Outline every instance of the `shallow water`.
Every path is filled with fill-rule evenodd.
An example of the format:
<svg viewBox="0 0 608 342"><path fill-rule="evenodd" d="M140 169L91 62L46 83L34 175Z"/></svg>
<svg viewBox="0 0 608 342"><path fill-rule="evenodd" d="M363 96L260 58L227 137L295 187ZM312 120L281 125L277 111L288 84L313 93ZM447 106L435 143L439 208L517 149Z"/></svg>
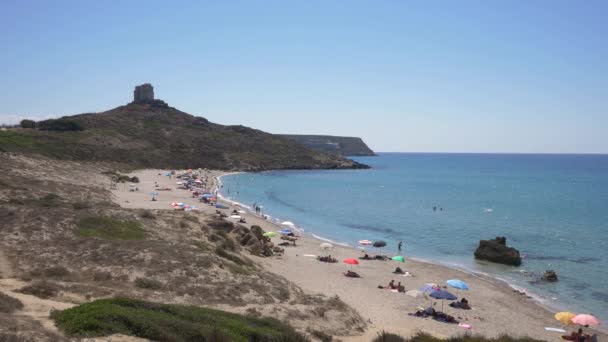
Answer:
<svg viewBox="0 0 608 342"><path fill-rule="evenodd" d="M373 166L372 170L312 171L284 171L230 175L222 178L224 196L248 205L258 202L264 212L278 219L291 221L309 233L355 246L358 239L385 240L388 244L384 252L397 254L397 241L403 240L404 250L402 254L493 275L532 292L548 305L594 314L608 322L608 177L608 155L516 155L494 154L390 154L355 159ZM525 258L522 267L512 267L475 262L473 253L480 239L488 239L497 236L506 236L508 244L519 249ZM557 270L560 281L556 283L529 283L547 269Z"/></svg>

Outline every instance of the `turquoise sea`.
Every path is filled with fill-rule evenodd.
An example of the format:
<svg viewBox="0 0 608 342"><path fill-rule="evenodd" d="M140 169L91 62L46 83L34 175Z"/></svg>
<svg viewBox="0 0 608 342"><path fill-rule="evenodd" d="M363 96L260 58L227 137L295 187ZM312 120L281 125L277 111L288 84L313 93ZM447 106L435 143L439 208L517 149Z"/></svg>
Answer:
<svg viewBox="0 0 608 342"><path fill-rule="evenodd" d="M526 290L548 306L593 314L608 323L608 155L463 154L383 153L376 157L364 157L355 159L372 166L370 170L307 171L279 171L223 176L221 193L226 197L249 206L257 202L274 220L291 221L306 232L337 242L355 246L360 239L387 240L386 253L397 253L396 241L403 240L405 256L437 262L447 265L494 276ZM508 244L520 250L524 258L522 267L513 267L481 263L474 260L473 253L480 239L488 239L496 236L506 236ZM532 283L547 269L554 269L560 278L558 283Z"/></svg>

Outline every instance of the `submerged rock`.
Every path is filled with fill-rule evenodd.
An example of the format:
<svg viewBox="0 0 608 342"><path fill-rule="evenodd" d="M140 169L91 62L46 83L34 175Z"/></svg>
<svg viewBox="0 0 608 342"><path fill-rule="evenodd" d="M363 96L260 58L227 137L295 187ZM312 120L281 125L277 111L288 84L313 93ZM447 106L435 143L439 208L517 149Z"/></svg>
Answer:
<svg viewBox="0 0 608 342"><path fill-rule="evenodd" d="M546 270L542 277L542 280L551 282L555 282L558 281L558 277L555 271L553 270Z"/></svg>
<svg viewBox="0 0 608 342"><path fill-rule="evenodd" d="M479 245L474 254L476 259L480 259L503 264L517 266L521 265L521 259L519 251L517 249L506 246L506 237L496 237L495 239L489 240L480 240Z"/></svg>

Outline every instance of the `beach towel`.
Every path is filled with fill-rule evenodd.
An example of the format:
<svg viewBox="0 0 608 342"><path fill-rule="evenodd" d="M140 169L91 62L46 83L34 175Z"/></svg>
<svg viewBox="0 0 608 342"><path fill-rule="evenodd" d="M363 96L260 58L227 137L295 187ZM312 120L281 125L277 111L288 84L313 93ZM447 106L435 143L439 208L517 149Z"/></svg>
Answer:
<svg viewBox="0 0 608 342"><path fill-rule="evenodd" d="M396 289L392 289L389 291L396 293L398 293L398 290Z"/></svg>
<svg viewBox="0 0 608 342"><path fill-rule="evenodd" d="M472 326L468 324L463 323L459 323L458 326L462 328L467 329L467 330L472 328Z"/></svg>
<svg viewBox="0 0 608 342"><path fill-rule="evenodd" d="M316 255L309 254L305 254L302 256L307 257L316 257Z"/></svg>
<svg viewBox="0 0 608 342"><path fill-rule="evenodd" d="M559 328L547 327L543 328L547 331L557 332L562 333L566 333L566 330Z"/></svg>

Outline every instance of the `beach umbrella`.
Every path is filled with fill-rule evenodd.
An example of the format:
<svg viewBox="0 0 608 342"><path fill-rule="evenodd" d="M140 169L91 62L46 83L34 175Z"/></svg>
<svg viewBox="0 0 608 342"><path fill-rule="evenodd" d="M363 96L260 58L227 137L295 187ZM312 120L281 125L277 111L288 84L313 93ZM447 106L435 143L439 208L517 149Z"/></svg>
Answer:
<svg viewBox="0 0 608 342"><path fill-rule="evenodd" d="M419 298L424 297L424 292L423 292L419 290L410 290L406 292L406 295L408 295L415 298Z"/></svg>
<svg viewBox="0 0 608 342"><path fill-rule="evenodd" d="M425 293L432 293L438 291L439 291L439 289L436 285L430 284L425 284L424 286L420 288L420 292L421 291Z"/></svg>
<svg viewBox="0 0 608 342"><path fill-rule="evenodd" d="M334 247L332 244L328 243L321 243L320 246L320 248L325 249L325 250L330 249Z"/></svg>
<svg viewBox="0 0 608 342"><path fill-rule="evenodd" d="M458 297L449 292L444 290L438 290L431 293L430 292L430 297L437 299L441 299L442 301L442 310L443 312L444 300L454 300Z"/></svg>
<svg viewBox="0 0 608 342"><path fill-rule="evenodd" d="M391 258L393 259L392 260L401 262L405 262L405 260L403 256L395 256Z"/></svg>
<svg viewBox="0 0 608 342"><path fill-rule="evenodd" d="M555 319L561 322L562 324L567 325L572 324L572 318L573 318L577 315L571 312L559 312L554 315Z"/></svg>
<svg viewBox="0 0 608 342"><path fill-rule="evenodd" d="M371 245L372 243L372 241L368 240L362 240L358 241L359 244L364 245Z"/></svg>
<svg viewBox="0 0 608 342"><path fill-rule="evenodd" d="M292 234L293 232L291 230L287 229L283 229L279 231L280 234L285 235Z"/></svg>
<svg viewBox="0 0 608 342"><path fill-rule="evenodd" d="M281 223L282 225L294 227L296 225L292 222L288 221L285 221Z"/></svg>
<svg viewBox="0 0 608 342"><path fill-rule="evenodd" d="M601 321L594 316L589 314L579 314L574 317L571 320L573 323L584 326L591 326L600 325Z"/></svg>
<svg viewBox="0 0 608 342"><path fill-rule="evenodd" d="M467 284L464 281L456 279L451 279L447 281L447 284L451 287L461 290L469 290L469 288Z"/></svg>
<svg viewBox="0 0 608 342"><path fill-rule="evenodd" d="M277 233L273 232L266 232L262 234L265 237L273 237L277 236Z"/></svg>
<svg viewBox="0 0 608 342"><path fill-rule="evenodd" d="M352 265L357 265L359 264L358 260L357 260L353 258L348 258L343 260L344 263L347 264L351 265L351 269L352 269Z"/></svg>
<svg viewBox="0 0 608 342"><path fill-rule="evenodd" d="M386 246L386 242L381 240L377 241L376 240L373 244L373 247L380 248L381 248Z"/></svg>

